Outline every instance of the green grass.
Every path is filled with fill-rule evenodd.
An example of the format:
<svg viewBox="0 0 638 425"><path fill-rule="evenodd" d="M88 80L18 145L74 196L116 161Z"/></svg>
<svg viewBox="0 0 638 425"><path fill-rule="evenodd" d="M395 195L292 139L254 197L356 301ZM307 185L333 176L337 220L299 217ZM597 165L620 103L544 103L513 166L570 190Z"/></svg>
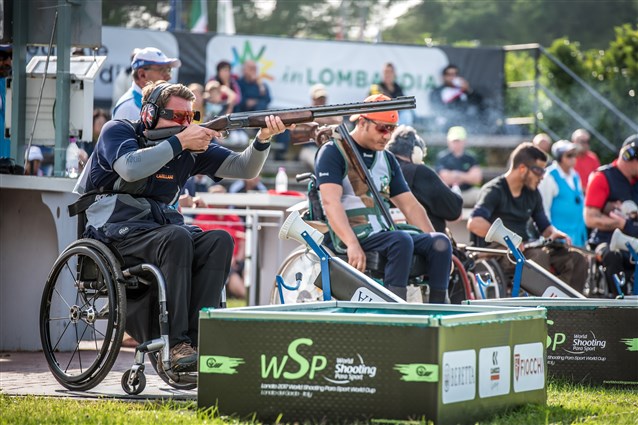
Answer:
<svg viewBox="0 0 638 425"><path fill-rule="evenodd" d="M260 422L247 420L241 421L230 418L219 418L214 409L198 410L195 402L130 402L110 400L100 400L92 401L60 398L26 397L13 397L0 394L0 424L99 424L103 425L114 424L139 425L160 424L164 425L179 424L211 424L216 425L239 424L256 424ZM548 406L529 405L496 415L476 423L481 425L494 424L606 424L621 425L638 424L638 391L614 389L592 388L563 383L550 383L548 390Z"/></svg>

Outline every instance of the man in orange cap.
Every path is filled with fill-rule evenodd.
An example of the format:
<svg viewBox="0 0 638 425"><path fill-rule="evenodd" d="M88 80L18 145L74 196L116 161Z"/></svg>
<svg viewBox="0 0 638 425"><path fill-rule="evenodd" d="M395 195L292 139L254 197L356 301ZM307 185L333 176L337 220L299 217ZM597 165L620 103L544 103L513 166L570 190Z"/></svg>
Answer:
<svg viewBox="0 0 638 425"><path fill-rule="evenodd" d="M406 300L407 286L413 255L423 256L427 263L430 288L430 302L442 303L446 302L451 258L451 243L445 234L435 233L425 210L410 191L394 154L385 150L398 121L398 111L387 111L353 115L350 120L357 123L351 135L372 178L373 183L385 201L390 201L401 210L409 223L421 229L424 233L410 233L400 230L391 230L371 196L367 185L356 172L351 158L346 156L341 140L336 138L323 145L317 155L315 168L322 205L329 223L331 240L327 247L348 254L348 263L362 272L366 270L366 251L377 251L387 260L384 272L384 285L391 291ZM386 95L379 94L366 97L365 102L390 100Z"/></svg>

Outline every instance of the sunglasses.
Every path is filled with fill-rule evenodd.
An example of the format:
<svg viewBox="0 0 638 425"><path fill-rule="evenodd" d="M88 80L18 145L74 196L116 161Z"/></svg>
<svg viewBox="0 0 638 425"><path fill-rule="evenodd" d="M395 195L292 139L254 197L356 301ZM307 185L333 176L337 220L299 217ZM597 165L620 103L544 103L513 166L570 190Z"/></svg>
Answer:
<svg viewBox="0 0 638 425"><path fill-rule="evenodd" d="M200 112L198 111L175 110L169 109L160 109L159 114L160 117L165 119L170 120L182 125L192 123L193 119L199 121L200 119Z"/></svg>
<svg viewBox="0 0 638 425"><path fill-rule="evenodd" d="M380 133L385 135L386 134L391 134L397 127L397 125L393 124L382 124L375 121L371 119L364 117L363 116L364 120L371 122L370 123L376 124L375 125L375 129Z"/></svg>
<svg viewBox="0 0 638 425"><path fill-rule="evenodd" d="M544 168L536 165L526 165L527 168L533 173L537 176L543 176L545 171Z"/></svg>
<svg viewBox="0 0 638 425"><path fill-rule="evenodd" d="M148 71L149 70L157 72L161 74L171 74L173 69L172 67L168 66L151 66L144 68L144 69Z"/></svg>
<svg viewBox="0 0 638 425"><path fill-rule="evenodd" d="M570 153L563 155L567 158L574 158L575 156L575 154L573 153Z"/></svg>

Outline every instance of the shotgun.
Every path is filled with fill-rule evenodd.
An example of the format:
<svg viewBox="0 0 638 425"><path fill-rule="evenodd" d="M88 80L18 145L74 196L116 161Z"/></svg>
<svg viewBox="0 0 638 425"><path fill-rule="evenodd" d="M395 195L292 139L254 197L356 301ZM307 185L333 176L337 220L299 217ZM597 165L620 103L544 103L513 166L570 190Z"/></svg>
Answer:
<svg viewBox="0 0 638 425"><path fill-rule="evenodd" d="M367 185L374 201L391 230L396 230L393 219L387 206L381 196L358 149L356 148L355 143L346 126L342 122L336 129L337 132L341 137L346 155L351 158L356 172L359 176Z"/></svg>
<svg viewBox="0 0 638 425"><path fill-rule="evenodd" d="M293 124L312 122L317 118L339 116L395 110L412 109L416 107L416 102L414 96L405 96L385 101L371 102L365 102L286 109L267 110L252 112L233 113L216 117L210 121L200 124L201 126L218 131L224 131L247 128L266 128L265 117L271 115L279 116L286 126ZM164 140L184 130L186 126L176 126L145 130L146 139L153 141Z"/></svg>

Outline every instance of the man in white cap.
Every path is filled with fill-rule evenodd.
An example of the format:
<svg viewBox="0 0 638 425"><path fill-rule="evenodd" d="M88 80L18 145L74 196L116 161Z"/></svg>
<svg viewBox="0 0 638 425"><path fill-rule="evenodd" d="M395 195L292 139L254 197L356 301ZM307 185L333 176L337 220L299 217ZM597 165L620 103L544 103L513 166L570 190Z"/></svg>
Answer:
<svg viewBox="0 0 638 425"><path fill-rule="evenodd" d="M117 102L112 112L113 119L128 119L132 121L139 120L142 103L142 90L147 84L161 80L170 81L172 69L181 66L181 60L174 58L169 58L159 49L152 47L146 47L138 51L133 58L131 65L132 70L133 82L129 89Z"/></svg>
<svg viewBox="0 0 638 425"><path fill-rule="evenodd" d="M551 152L555 160L546 170L544 178L539 184L538 189L541 195L545 212L551 223L564 232L570 237L574 246L584 248L587 240L587 232L584 220L584 194L580 178L574 167L576 160L577 145L566 140L559 140L551 146Z"/></svg>
<svg viewBox="0 0 638 425"><path fill-rule="evenodd" d="M448 149L439 153L435 165L435 169L443 181L450 187L462 196L464 207L474 207L479 195L480 190L477 186L482 183L482 171L478 162L474 157L465 151L465 146L467 138L467 133L464 127L459 126L455 126L450 128L447 134L447 141Z"/></svg>

